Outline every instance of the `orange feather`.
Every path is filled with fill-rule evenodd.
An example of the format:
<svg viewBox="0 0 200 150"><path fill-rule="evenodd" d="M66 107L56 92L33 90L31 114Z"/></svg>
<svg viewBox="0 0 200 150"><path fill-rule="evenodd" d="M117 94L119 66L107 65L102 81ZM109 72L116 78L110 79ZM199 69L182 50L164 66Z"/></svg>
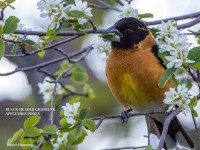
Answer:
<svg viewBox="0 0 200 150"><path fill-rule="evenodd" d="M145 39L131 49L127 50L113 49L110 53L107 60L106 67L106 74L109 86L113 94L119 102L122 105L127 108L132 108L138 111L143 111L152 110L156 108L162 108L164 96L164 94L169 88L172 85L168 82L164 88L162 89L158 87L158 81L165 70L158 60L151 51L152 46L155 45L154 39L150 33Z"/></svg>

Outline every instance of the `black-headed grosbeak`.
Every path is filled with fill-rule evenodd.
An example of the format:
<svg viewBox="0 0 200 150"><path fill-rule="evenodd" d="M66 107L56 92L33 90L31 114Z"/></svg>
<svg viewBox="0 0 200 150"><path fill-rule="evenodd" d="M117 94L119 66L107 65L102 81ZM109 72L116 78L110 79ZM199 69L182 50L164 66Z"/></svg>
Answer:
<svg viewBox="0 0 200 150"><path fill-rule="evenodd" d="M158 47L151 32L143 22L137 19L130 17L124 18L115 23L115 24L106 30L103 35L110 33L114 33L113 37L108 39L112 41L111 42L112 49L108 57L106 64L106 74L109 86L113 94L120 104L126 108L135 110L141 112L145 112L151 110L166 109L163 104L164 94L168 90L171 85L169 81L164 88L158 88L158 81L164 72L165 71L165 67L162 62L162 61L158 56ZM187 144L190 148L194 147L193 143L185 131L181 126L176 117L172 122L169 128L167 138L165 144L165 148L171 149L170 142L169 142L171 138L175 145L177 132L180 132L184 138ZM164 116L162 113L163 117L157 116L155 115L147 118L148 122L147 122L149 131L150 141L151 145L151 138L152 134L157 136L158 140L161 134L164 120Z"/></svg>

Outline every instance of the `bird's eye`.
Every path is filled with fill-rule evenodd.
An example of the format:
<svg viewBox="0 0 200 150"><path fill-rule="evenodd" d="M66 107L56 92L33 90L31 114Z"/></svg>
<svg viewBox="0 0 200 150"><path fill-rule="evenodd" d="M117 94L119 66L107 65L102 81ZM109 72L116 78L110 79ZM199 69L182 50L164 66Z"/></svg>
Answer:
<svg viewBox="0 0 200 150"><path fill-rule="evenodd" d="M124 33L127 34L132 34L133 33L133 29L129 28L128 28L124 30Z"/></svg>

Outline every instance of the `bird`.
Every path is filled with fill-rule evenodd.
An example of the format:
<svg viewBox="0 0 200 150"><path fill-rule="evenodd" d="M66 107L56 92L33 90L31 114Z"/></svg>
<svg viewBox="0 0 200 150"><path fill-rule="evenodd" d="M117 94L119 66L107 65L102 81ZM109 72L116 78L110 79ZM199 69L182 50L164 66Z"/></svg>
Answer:
<svg viewBox="0 0 200 150"><path fill-rule="evenodd" d="M111 45L112 49L108 55L106 62L106 68L105 70L109 88L117 101L128 110L127 112L133 109L134 111L141 112L145 112L153 110L166 110L167 106L163 102L166 93L172 85L169 80L163 88L159 88L158 81L165 71L166 67L163 63L162 59L158 57L159 48L151 32L148 28L143 21L140 20L133 17L127 17L119 20L113 25L104 31L103 35L103 39L111 41ZM187 145L188 147L193 148L194 144L176 117L175 117L171 123L169 127L168 134L164 145L167 150L176 145L177 141L176 137L178 132L180 132L184 138L183 143ZM146 118L149 137L149 143L153 145L153 141L151 138L155 137L159 139L162 132L163 123L165 118L165 114L148 115ZM113 34L113 36L108 38L107 34ZM125 116L127 115L125 112ZM177 142L181 143L180 141Z"/></svg>

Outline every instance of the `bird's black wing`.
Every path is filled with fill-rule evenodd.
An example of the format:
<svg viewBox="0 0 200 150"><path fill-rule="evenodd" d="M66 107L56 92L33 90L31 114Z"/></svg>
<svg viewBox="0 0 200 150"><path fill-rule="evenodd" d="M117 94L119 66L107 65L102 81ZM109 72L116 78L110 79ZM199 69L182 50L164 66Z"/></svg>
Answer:
<svg viewBox="0 0 200 150"><path fill-rule="evenodd" d="M162 66L166 69L166 65L165 67L163 60L158 56L159 49L158 45L153 45L151 50L154 55L159 61Z"/></svg>

